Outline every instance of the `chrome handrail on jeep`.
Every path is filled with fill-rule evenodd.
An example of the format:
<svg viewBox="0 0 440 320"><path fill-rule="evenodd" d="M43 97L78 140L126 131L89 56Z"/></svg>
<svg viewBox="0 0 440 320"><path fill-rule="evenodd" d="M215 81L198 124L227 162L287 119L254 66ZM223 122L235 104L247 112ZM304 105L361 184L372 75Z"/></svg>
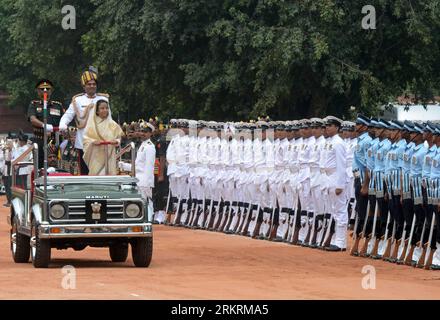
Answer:
<svg viewBox="0 0 440 320"><path fill-rule="evenodd" d="M119 151L116 155L117 162L123 155L128 152L131 151L131 176L134 177L135 177L135 166L136 150L134 142L130 142L130 143Z"/></svg>
<svg viewBox="0 0 440 320"><path fill-rule="evenodd" d="M16 172L15 167L18 166L30 165L33 164L34 166L34 176L36 180L38 177L38 146L35 142L33 145L29 146L29 148L18 157L18 158L11 162L12 178L12 185L15 186L16 182ZM24 160L32 151L33 153L33 162L29 162L29 161L24 162L21 160Z"/></svg>
<svg viewBox="0 0 440 320"><path fill-rule="evenodd" d="M131 151L132 164L131 167L131 177L135 176L135 160L134 162L135 156L135 145L132 141L131 143L122 149L116 156L116 161L118 161L122 155L129 151ZM97 145L105 147L104 148L106 156L105 159L105 175L109 175L108 151L108 145L113 145L113 142L109 141L102 141Z"/></svg>

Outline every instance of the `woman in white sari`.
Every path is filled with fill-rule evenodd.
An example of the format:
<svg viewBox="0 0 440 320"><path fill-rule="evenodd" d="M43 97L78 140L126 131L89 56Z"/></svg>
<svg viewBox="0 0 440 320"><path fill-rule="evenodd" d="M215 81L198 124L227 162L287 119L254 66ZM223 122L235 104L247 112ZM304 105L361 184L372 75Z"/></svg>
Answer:
<svg viewBox="0 0 440 320"><path fill-rule="evenodd" d="M104 100L99 100L93 108L89 115L85 129L83 142L84 152L83 158L89 169L89 175L105 175L106 171L105 168L106 158L108 158L108 175L117 175L116 150L116 146L120 144L120 140L123 134L123 132L119 125L112 119L109 110L108 102ZM99 144L105 141L111 143L106 147Z"/></svg>

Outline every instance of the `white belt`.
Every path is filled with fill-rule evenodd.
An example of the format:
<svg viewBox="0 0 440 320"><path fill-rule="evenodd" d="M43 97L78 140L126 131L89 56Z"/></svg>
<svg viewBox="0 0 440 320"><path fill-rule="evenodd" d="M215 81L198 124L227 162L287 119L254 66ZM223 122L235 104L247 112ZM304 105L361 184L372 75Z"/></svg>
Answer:
<svg viewBox="0 0 440 320"><path fill-rule="evenodd" d="M336 169L332 168L328 168L330 169L325 169L325 172L328 176L333 174L336 173Z"/></svg>
<svg viewBox="0 0 440 320"><path fill-rule="evenodd" d="M263 167L256 167L255 170L256 173L269 173L273 170L270 170L273 168Z"/></svg>

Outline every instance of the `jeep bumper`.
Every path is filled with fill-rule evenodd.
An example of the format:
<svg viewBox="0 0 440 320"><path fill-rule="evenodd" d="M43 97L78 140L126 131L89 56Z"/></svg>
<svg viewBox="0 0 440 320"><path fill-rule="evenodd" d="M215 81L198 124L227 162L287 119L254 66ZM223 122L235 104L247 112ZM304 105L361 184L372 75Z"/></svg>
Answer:
<svg viewBox="0 0 440 320"><path fill-rule="evenodd" d="M46 225L44 224L39 226L39 234L40 238L45 239L70 238L92 238L125 237L152 237L152 223L144 223L142 224L99 224L101 225L93 224L80 224Z"/></svg>

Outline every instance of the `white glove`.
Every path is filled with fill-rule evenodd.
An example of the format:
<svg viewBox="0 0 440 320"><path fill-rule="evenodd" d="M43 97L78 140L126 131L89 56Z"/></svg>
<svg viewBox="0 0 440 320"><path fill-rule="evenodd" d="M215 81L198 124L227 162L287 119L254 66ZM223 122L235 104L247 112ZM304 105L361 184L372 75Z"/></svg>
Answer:
<svg viewBox="0 0 440 320"><path fill-rule="evenodd" d="M53 132L53 126L50 124L46 124L47 132Z"/></svg>
<svg viewBox="0 0 440 320"><path fill-rule="evenodd" d="M62 131L66 131L67 129L67 125L63 124L60 124L59 126L59 130Z"/></svg>
<svg viewBox="0 0 440 320"><path fill-rule="evenodd" d="M126 165L123 161L119 161L118 166L121 171L127 171Z"/></svg>
<svg viewBox="0 0 440 320"><path fill-rule="evenodd" d="M47 170L48 173L55 173L56 172L56 168L52 167L49 167Z"/></svg>

